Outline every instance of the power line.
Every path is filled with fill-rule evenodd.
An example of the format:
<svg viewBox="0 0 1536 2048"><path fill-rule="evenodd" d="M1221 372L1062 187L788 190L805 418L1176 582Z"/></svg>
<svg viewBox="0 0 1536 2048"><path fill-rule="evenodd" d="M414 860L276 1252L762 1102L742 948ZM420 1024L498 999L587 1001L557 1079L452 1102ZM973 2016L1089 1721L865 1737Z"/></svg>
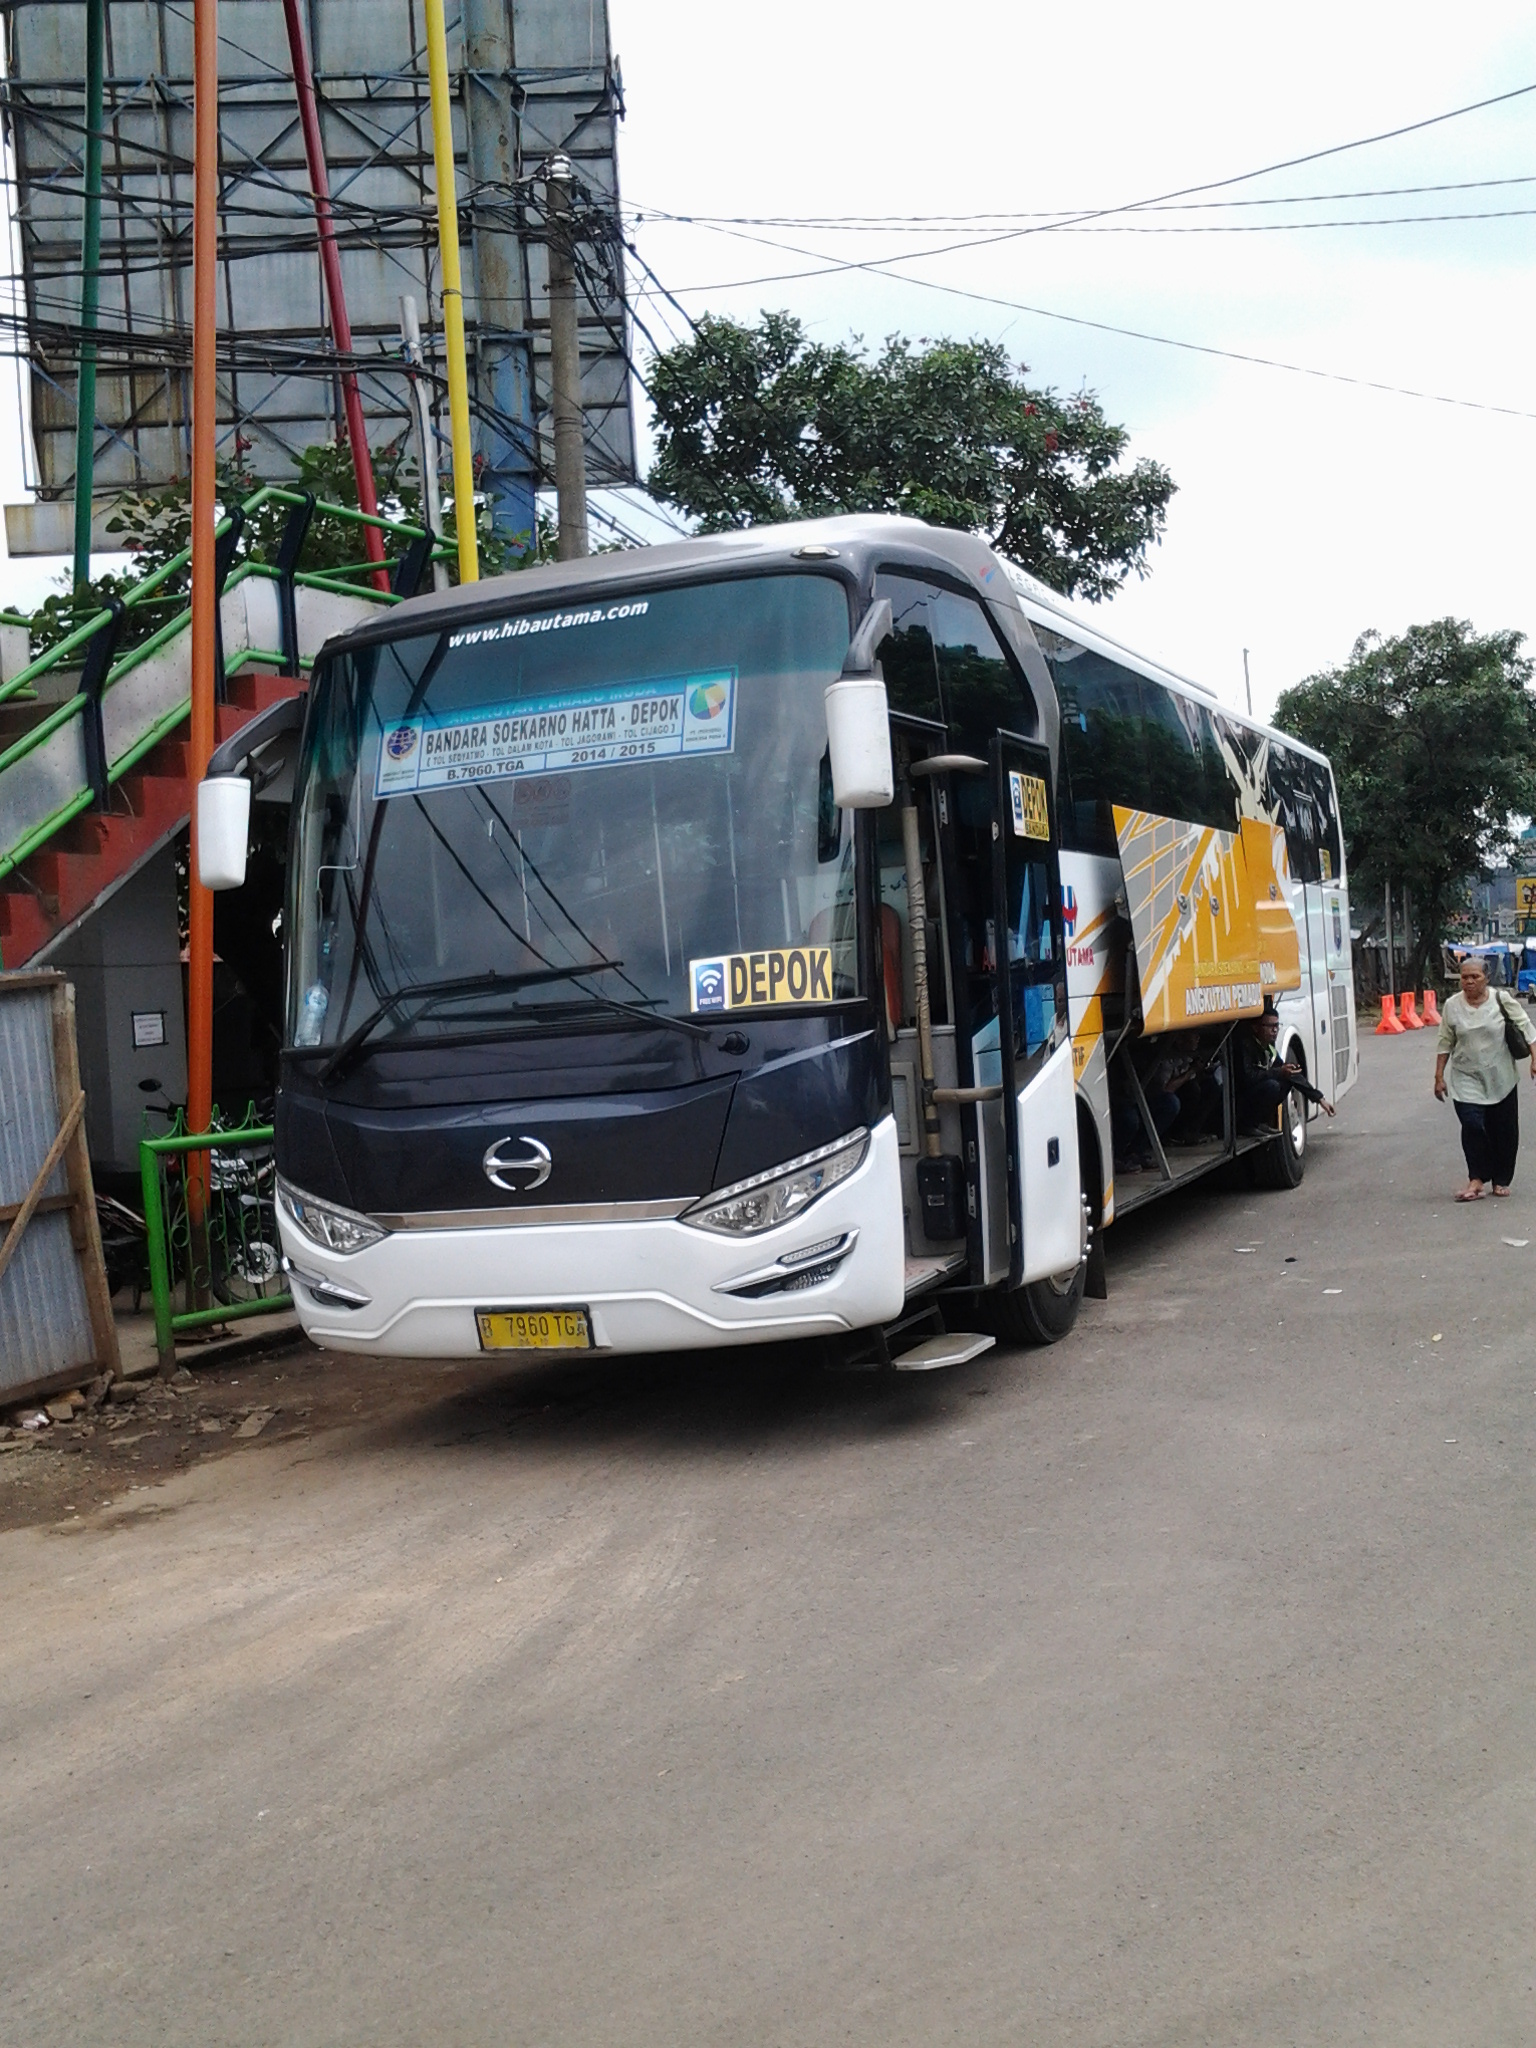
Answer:
<svg viewBox="0 0 1536 2048"><path fill-rule="evenodd" d="M1433 116L1241 172L1110 206L1089 209L1066 217L1005 229L946 244L894 260L910 261L989 246L1035 234L1048 234L1081 227L1127 213L1144 211L1219 190L1411 134L1536 92L1536 81L1505 92L1447 110ZM848 262L831 268L874 269L882 267L876 262ZM818 251L796 251L814 257ZM717 232L734 232L719 227Z"/></svg>
<svg viewBox="0 0 1536 2048"><path fill-rule="evenodd" d="M1231 223L1180 223L1152 226L1136 221L1111 220L1101 223L1060 223L1059 232L1085 235L1266 234L1319 230L1466 222L1530 217L1536 214L1536 207L1513 208L1334 219ZM785 277L808 276L877 266L882 262L909 262L985 244L975 241L932 250L918 249L880 259L833 259L820 271L785 273ZM753 236L716 220L672 216L680 223L759 242L764 246L791 249L795 246ZM825 252L802 250L806 256L819 256ZM772 282L778 279L766 278L752 282ZM813 226L811 232L826 231ZM679 287L690 291L700 287Z"/></svg>
<svg viewBox="0 0 1536 2048"><path fill-rule="evenodd" d="M999 227L1020 222L1061 222L1085 211L1081 206L929 215L722 216L694 213L680 214L634 202L623 209L634 226L670 223L720 227L775 227L822 231L935 233L965 226ZM1185 212L1332 203L1354 200L1490 189L1536 183L1536 173L1516 176L1330 192L1167 203L1139 208L1144 211Z"/></svg>
<svg viewBox="0 0 1536 2048"><path fill-rule="evenodd" d="M1536 411L1472 400L1366 378L1120 325L896 272L876 263L832 266L836 269L856 268L890 276L894 281L938 293L1062 323L1192 353L1441 405L1520 419L1536 419ZM825 274L819 270L732 282L730 288ZM679 286L675 290L691 294L728 288L726 284L707 286ZM635 296L650 295L645 286Z"/></svg>
<svg viewBox="0 0 1536 2048"><path fill-rule="evenodd" d="M1076 217L1078 221L1104 217L1115 213L1144 209L1231 186L1399 138L1536 92L1536 81L1516 88L1406 124L1283 160L1253 170L1171 191L1120 207L1101 209Z"/></svg>

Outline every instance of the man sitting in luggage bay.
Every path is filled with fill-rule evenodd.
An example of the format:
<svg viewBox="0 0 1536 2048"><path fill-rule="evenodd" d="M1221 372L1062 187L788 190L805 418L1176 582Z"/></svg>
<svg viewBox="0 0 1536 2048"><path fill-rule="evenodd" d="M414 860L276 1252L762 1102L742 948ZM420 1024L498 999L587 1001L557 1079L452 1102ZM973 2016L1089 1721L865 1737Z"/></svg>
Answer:
<svg viewBox="0 0 1536 2048"><path fill-rule="evenodd" d="M1334 1106L1318 1088L1308 1082L1300 1065L1276 1059L1280 1020L1273 1002L1266 997L1262 1014L1241 1024L1234 1037L1237 1122L1241 1135L1266 1137L1273 1133L1275 1112L1293 1091L1331 1116L1335 1114Z"/></svg>

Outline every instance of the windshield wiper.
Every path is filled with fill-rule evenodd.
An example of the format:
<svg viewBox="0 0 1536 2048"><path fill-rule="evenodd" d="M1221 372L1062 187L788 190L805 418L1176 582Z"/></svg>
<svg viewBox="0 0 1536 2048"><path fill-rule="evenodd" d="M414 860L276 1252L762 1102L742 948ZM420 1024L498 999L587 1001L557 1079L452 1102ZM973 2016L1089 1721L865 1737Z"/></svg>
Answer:
<svg viewBox="0 0 1536 2048"><path fill-rule="evenodd" d="M383 1001L338 1045L316 1075L321 1085L330 1082L361 1051L376 1027L405 1003L417 998L435 1002L458 996L516 990L566 980L585 974L622 967L622 961L603 959L512 974L492 972L476 976L441 979L407 985Z"/></svg>
<svg viewBox="0 0 1536 2048"><path fill-rule="evenodd" d="M641 1022L669 1029L696 1040L712 1042L712 1031L706 1027L663 1011L653 1011L646 1006L598 994L589 994L586 1005L560 1004L561 1015L579 1014L582 1008L597 1008L631 1017Z"/></svg>

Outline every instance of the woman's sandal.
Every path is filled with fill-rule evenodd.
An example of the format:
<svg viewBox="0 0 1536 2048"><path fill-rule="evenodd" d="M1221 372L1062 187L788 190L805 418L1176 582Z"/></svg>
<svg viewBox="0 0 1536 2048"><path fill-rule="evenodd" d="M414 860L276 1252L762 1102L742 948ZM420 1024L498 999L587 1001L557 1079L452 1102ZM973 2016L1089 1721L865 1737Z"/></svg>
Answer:
<svg viewBox="0 0 1536 2048"><path fill-rule="evenodd" d="M1474 1189L1469 1186L1456 1194L1454 1198L1457 1203L1466 1203L1483 1199L1484 1191L1481 1186Z"/></svg>
<svg viewBox="0 0 1536 2048"><path fill-rule="evenodd" d="M1493 1196L1499 1198L1504 1198L1509 1196L1511 1189L1507 1186L1502 1186L1495 1184L1491 1190Z"/></svg>

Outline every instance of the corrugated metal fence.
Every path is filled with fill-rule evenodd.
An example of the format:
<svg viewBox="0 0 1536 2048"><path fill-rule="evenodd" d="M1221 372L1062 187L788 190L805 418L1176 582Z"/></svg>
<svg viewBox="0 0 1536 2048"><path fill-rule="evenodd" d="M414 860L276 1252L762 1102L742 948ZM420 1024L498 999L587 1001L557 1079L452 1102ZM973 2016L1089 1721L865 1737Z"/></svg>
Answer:
<svg viewBox="0 0 1536 2048"><path fill-rule="evenodd" d="M0 1404L12 1396L116 1361L115 1339L101 1258L83 1127L76 1106L80 1096L75 1044L73 990L59 973L0 974ZM55 1163L41 1179L52 1153Z"/></svg>

